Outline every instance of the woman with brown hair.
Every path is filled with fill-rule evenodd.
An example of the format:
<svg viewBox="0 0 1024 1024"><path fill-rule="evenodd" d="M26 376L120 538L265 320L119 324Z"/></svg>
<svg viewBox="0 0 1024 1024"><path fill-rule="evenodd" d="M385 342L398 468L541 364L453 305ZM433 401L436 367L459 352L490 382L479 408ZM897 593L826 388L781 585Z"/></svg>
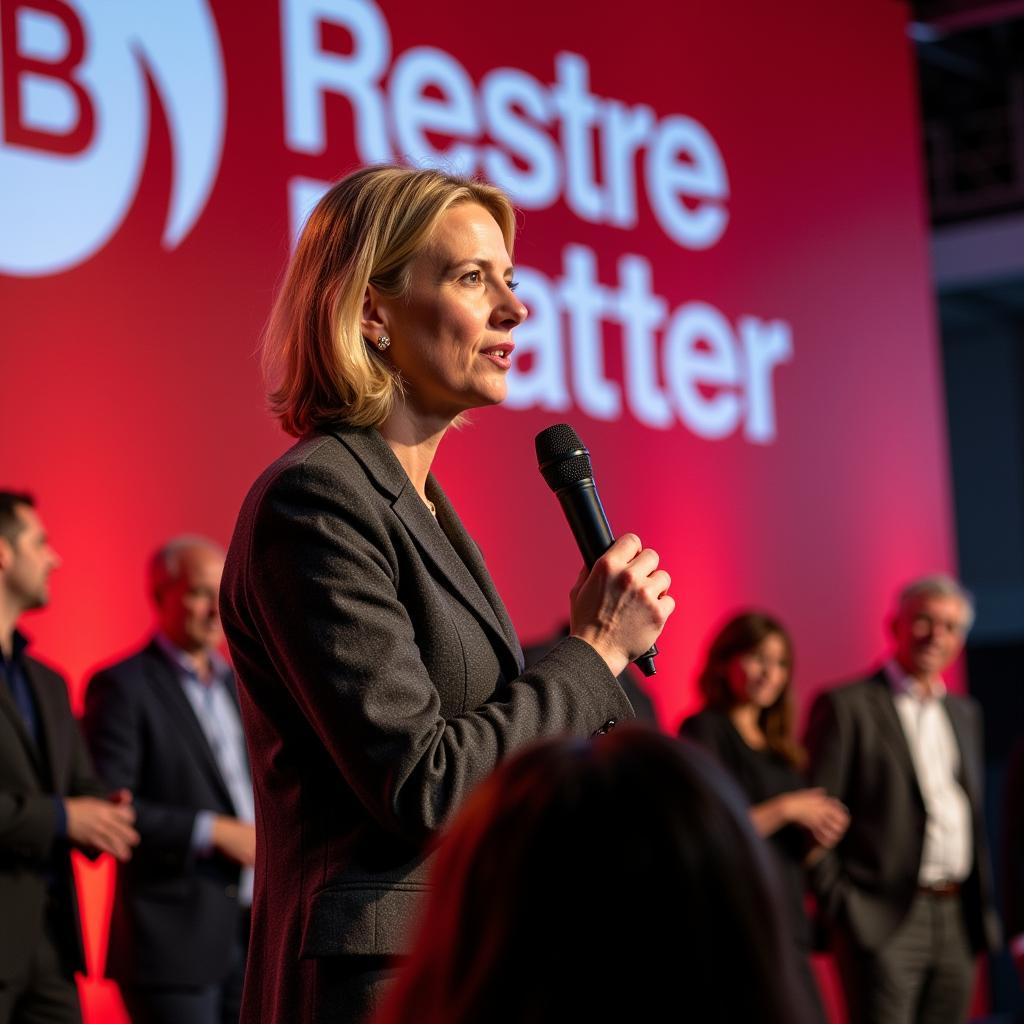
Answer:
<svg viewBox="0 0 1024 1024"><path fill-rule="evenodd" d="M384 166L360 169L326 191L301 233L270 320L263 351L271 408L297 443L260 476L244 502L228 555L221 592L221 612L237 675L256 798L255 892L242 1017L247 1024L362 1020L387 980L393 956L406 952L407 926L426 888L428 842L468 793L507 753L538 737L562 732L585 737L633 714L615 677L658 637L674 605L656 553L627 533L579 580L570 597L571 634L526 672L512 623L477 548L430 470L439 444L468 410L500 403L505 397L515 329L528 313L516 295L512 256L515 216L507 196L493 186L433 171ZM545 582L549 572L525 550L522 570Z"/></svg>
<svg viewBox="0 0 1024 1024"><path fill-rule="evenodd" d="M789 928L797 944L806 989L815 1002L820 1020L825 1018L807 959L811 948L811 929L803 908L804 869L840 840L848 824L848 815L843 805L820 789L809 789L801 773L806 753L795 738L792 686L793 644L783 625L767 614L747 610L729 620L714 637L698 682L706 704L702 711L683 722L679 734L708 748L738 783L750 803L749 814L756 831L767 840L780 869Z"/></svg>

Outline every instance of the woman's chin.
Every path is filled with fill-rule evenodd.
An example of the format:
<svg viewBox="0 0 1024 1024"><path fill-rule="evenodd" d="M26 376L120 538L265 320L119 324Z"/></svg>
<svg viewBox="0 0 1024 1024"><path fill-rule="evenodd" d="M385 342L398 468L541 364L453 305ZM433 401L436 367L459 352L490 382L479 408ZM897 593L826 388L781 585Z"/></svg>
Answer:
<svg viewBox="0 0 1024 1024"><path fill-rule="evenodd" d="M504 374L500 379L481 388L471 396L471 404L467 405L465 411L474 408L479 408L501 404L506 400L508 389Z"/></svg>

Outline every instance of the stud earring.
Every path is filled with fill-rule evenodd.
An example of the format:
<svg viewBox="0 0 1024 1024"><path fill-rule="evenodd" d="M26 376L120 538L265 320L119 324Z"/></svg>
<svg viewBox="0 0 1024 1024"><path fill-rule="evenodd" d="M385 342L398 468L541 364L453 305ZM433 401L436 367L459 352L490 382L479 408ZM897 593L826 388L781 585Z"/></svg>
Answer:
<svg viewBox="0 0 1024 1024"><path fill-rule="evenodd" d="M386 335L381 335L376 343L376 345L379 351L383 352L390 346L391 342L390 338Z"/></svg>

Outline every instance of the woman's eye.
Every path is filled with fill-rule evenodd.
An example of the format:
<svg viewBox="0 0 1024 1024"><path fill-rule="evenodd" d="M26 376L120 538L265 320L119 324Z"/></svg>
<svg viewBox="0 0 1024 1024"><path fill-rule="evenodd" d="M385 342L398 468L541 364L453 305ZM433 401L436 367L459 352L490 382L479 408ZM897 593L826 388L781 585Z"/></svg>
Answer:
<svg viewBox="0 0 1024 1024"><path fill-rule="evenodd" d="M511 280L506 283L510 291L514 292L518 289L519 285L519 281L515 280Z"/></svg>
<svg viewBox="0 0 1024 1024"><path fill-rule="evenodd" d="M478 269L465 274L463 280L471 284L478 284L482 279L482 273Z"/></svg>

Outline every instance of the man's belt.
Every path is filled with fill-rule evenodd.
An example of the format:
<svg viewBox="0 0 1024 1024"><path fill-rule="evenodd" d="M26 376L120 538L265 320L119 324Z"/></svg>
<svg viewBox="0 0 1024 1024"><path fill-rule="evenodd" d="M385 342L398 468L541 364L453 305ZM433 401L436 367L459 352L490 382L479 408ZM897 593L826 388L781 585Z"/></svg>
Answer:
<svg viewBox="0 0 1024 1024"><path fill-rule="evenodd" d="M917 888L918 892L940 898L948 898L959 895L962 887L961 882L951 881L943 881L927 884L918 884Z"/></svg>

